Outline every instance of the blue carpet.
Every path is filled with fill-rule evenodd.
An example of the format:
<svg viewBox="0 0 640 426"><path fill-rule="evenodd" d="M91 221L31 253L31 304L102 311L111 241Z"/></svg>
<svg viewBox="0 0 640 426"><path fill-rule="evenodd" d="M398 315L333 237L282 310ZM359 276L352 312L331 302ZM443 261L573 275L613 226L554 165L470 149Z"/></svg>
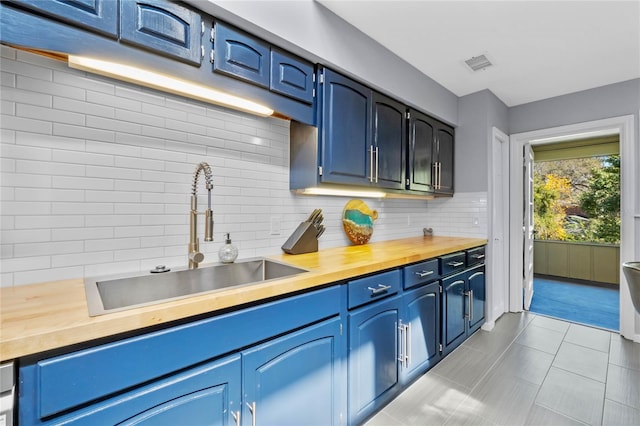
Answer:
<svg viewBox="0 0 640 426"><path fill-rule="evenodd" d="M573 322L615 331L619 331L619 291L615 289L553 280L552 279L535 277L534 282L534 292L530 308L531 312Z"/></svg>

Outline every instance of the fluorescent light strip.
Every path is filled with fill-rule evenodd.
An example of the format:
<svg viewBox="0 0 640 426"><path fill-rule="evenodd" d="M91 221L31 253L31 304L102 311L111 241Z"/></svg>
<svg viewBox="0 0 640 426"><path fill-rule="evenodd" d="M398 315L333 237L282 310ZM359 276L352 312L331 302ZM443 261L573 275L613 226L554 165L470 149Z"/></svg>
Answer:
<svg viewBox="0 0 640 426"><path fill-rule="evenodd" d="M321 195L342 196L359 197L382 198L386 197L387 193L376 191L361 191L349 189L322 188L320 187L312 187L310 188L306 188L302 190L296 191L301 194L306 195Z"/></svg>
<svg viewBox="0 0 640 426"><path fill-rule="evenodd" d="M71 68L97 73L106 76L131 82L164 91L186 96L192 98L225 106L263 116L269 116L275 113L272 109L254 102L207 87L158 73L127 65L85 57L73 55L68 55L68 63Z"/></svg>

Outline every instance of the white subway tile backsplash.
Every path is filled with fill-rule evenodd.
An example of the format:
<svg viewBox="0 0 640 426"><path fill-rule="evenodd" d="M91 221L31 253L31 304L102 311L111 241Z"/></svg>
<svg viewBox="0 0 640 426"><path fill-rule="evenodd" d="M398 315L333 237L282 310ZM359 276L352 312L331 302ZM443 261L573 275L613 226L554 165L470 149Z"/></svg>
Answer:
<svg viewBox="0 0 640 426"><path fill-rule="evenodd" d="M207 263L217 261L217 252L224 242L224 232L230 232L242 258L279 253L281 245L314 208L322 208L327 229L320 241L321 249L350 244L342 229L341 216L347 197L299 197L289 192L289 122L283 119L258 117L66 68L53 60L2 46L3 89L0 102L13 105L18 116L3 114L1 133L2 173L0 177L2 208L0 235L2 243L1 286L18 285L34 282L148 270L162 263L174 268L186 265L191 185L196 165L205 160L212 166L213 178L214 242L199 241ZM433 227L436 234L487 237L487 193L456 193L453 198L430 200L366 200L370 207L379 211L372 242L421 235L423 227ZM198 179L198 205L202 210L207 204L203 179ZM271 217L280 221L280 234L271 235ZM478 217L480 226L473 226L472 217Z"/></svg>

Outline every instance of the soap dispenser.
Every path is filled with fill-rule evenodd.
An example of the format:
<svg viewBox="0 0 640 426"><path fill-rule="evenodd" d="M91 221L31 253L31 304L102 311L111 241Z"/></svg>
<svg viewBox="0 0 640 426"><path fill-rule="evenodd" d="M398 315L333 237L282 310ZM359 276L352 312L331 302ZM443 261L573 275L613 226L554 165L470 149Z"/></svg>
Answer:
<svg viewBox="0 0 640 426"><path fill-rule="evenodd" d="M223 263L233 263L236 259L238 255L238 250L232 243L230 237L230 233L226 233L226 238L225 243L220 249L218 253L220 261Z"/></svg>

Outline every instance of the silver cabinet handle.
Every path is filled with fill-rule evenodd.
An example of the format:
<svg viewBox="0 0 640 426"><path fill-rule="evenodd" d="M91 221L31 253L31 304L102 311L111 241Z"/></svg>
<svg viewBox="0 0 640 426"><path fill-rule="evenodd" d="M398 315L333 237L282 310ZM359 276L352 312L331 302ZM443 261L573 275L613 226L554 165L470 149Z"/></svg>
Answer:
<svg viewBox="0 0 640 426"><path fill-rule="evenodd" d="M378 182L379 168L379 149L376 145L375 150L375 180L376 184Z"/></svg>
<svg viewBox="0 0 640 426"><path fill-rule="evenodd" d="M425 277L433 274L435 272L432 270L430 271L424 271L416 272L414 273L420 277L420 278L424 278Z"/></svg>
<svg viewBox="0 0 640 426"><path fill-rule="evenodd" d="M434 189L437 189L437 162L435 162L432 164L433 172L433 185Z"/></svg>
<svg viewBox="0 0 640 426"><path fill-rule="evenodd" d="M374 148L372 144L369 149L370 165L370 171L369 180L372 184L374 181Z"/></svg>
<svg viewBox="0 0 640 426"><path fill-rule="evenodd" d="M485 258L485 255L483 254L475 254L471 256L475 259L481 259Z"/></svg>
<svg viewBox="0 0 640 426"><path fill-rule="evenodd" d="M453 261L446 264L453 267L457 267L465 265L464 264L463 262L459 262Z"/></svg>
<svg viewBox="0 0 640 426"><path fill-rule="evenodd" d="M240 409L239 411L231 413L236 424L236 426L241 426L241 414Z"/></svg>
<svg viewBox="0 0 640 426"><path fill-rule="evenodd" d="M403 324L401 320L398 327L399 335L399 341L400 351L399 355L397 359L402 363L402 368L407 368L410 362L410 353L409 355L410 347L409 337L410 331L410 324Z"/></svg>
<svg viewBox="0 0 640 426"><path fill-rule="evenodd" d="M373 296L374 295L380 294L386 292L392 288L392 286L387 286L383 284L379 284L377 288L369 287L368 286L368 290L370 290Z"/></svg>
<svg viewBox="0 0 640 426"><path fill-rule="evenodd" d="M256 403L255 401L251 403L252 404L246 403L252 415L252 420L251 422L252 426L256 426Z"/></svg>
<svg viewBox="0 0 640 426"><path fill-rule="evenodd" d="M474 316L473 313L473 289L469 290L469 320L472 321Z"/></svg>
<svg viewBox="0 0 640 426"><path fill-rule="evenodd" d="M405 337L406 343L406 348L407 366L411 366L411 354L412 350L411 345L412 337L411 339L412 333L411 324L410 322L406 324L407 329Z"/></svg>

